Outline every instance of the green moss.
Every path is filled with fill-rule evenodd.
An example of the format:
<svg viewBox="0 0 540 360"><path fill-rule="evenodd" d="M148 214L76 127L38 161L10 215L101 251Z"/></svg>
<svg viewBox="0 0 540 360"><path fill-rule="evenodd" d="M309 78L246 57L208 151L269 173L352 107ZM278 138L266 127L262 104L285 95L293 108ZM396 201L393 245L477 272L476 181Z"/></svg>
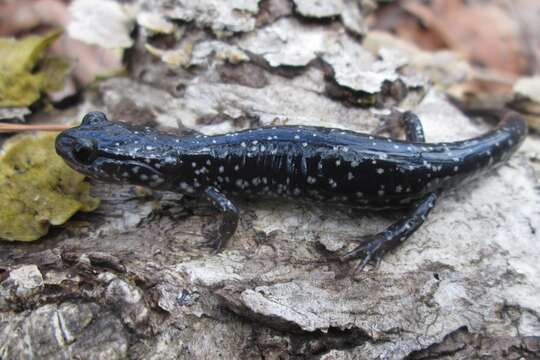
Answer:
<svg viewBox="0 0 540 360"><path fill-rule="evenodd" d="M62 224L78 211L93 211L99 204L99 199L91 197L89 193L90 185L84 181L84 176L69 168L55 152L54 145L56 134L50 133L43 133L34 135L18 135L6 143L0 157L0 224L0 239L6 240L31 241L35 240L46 234L51 224L56 225Z"/></svg>
<svg viewBox="0 0 540 360"><path fill-rule="evenodd" d="M44 36L29 36L19 40L11 38L0 38L0 107L17 107L28 106L37 101L43 91L54 91L62 88L69 65L65 59L55 56L45 56L44 51L63 33L59 30Z"/></svg>

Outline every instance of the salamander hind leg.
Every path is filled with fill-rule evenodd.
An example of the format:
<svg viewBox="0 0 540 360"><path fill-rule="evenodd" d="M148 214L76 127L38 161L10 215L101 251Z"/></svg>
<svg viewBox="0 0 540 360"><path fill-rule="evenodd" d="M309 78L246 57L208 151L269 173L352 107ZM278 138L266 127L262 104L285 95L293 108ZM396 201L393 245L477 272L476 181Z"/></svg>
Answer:
<svg viewBox="0 0 540 360"><path fill-rule="evenodd" d="M225 244L236 231L239 219L239 212L235 205L223 194L220 191L213 187L208 187L205 192L206 199L218 210L222 213L222 221L218 229L205 244L213 248L213 253L219 252Z"/></svg>
<svg viewBox="0 0 540 360"><path fill-rule="evenodd" d="M383 119L383 123L375 132L376 135L385 132L389 133L392 137L397 138L404 129L405 135L407 141L420 143L425 141L423 127L419 118L413 113L409 111L402 113L394 111Z"/></svg>
<svg viewBox="0 0 540 360"><path fill-rule="evenodd" d="M340 261L349 261L357 259L362 259L356 267L354 271L359 271L364 268L367 263L373 260L377 262L381 259L386 252L398 246L413 234L423 223L436 202L438 196L434 193L430 193L418 202L410 212L383 231L376 234L363 237L360 245L340 257Z"/></svg>

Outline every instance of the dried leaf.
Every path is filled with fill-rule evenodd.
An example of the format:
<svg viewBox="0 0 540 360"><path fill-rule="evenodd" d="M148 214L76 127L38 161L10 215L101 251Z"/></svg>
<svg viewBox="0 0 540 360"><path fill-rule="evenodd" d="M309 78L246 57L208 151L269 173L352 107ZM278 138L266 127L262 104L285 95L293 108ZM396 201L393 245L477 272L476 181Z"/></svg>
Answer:
<svg viewBox="0 0 540 360"><path fill-rule="evenodd" d="M130 6L121 4L117 2L109 0L75 0L69 7L71 19L67 27L67 31L72 38L79 40L88 44L92 44L109 49L120 49L132 47L133 43L130 34L135 19Z"/></svg>
<svg viewBox="0 0 540 360"><path fill-rule="evenodd" d="M522 112L526 117L531 128L538 130L540 130L540 76L534 77L525 77L521 78L515 83L513 91L514 93L514 98L511 103L512 107Z"/></svg>
<svg viewBox="0 0 540 360"><path fill-rule="evenodd" d="M524 52L516 24L511 17L495 4L484 3L480 4L471 4L459 1L445 1L435 0L428 6L417 2L409 1L404 4L405 8L419 18L434 32L439 35L442 40L450 48L468 55L471 60L487 67L514 74L518 74L526 70L526 63L523 56Z"/></svg>
<svg viewBox="0 0 540 360"><path fill-rule="evenodd" d="M505 79L502 83L498 81L499 73L503 74L507 77L513 77L517 74L526 72L529 65L525 55L526 47L519 29L519 23L513 12L494 3L479 1L474 2L436 0L425 2L410 0L405 0L386 7L379 13L375 28L390 31L400 38L408 40L424 49L431 50L449 49L459 54L463 54L470 62L485 70L496 73L493 75L483 76L481 80L485 83L479 90L498 90L508 91L512 85Z"/></svg>

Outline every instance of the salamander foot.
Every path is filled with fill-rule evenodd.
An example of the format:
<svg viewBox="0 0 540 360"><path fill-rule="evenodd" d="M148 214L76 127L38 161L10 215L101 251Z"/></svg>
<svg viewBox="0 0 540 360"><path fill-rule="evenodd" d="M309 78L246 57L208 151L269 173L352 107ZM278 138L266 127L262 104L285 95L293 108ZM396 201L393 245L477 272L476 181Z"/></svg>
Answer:
<svg viewBox="0 0 540 360"><path fill-rule="evenodd" d="M219 253L222 249L226 239L222 239L224 238L217 233L219 232L212 232L214 233L208 235L209 238L201 243L202 248L203 247L208 247L212 249L210 254L215 254Z"/></svg>
<svg viewBox="0 0 540 360"><path fill-rule="evenodd" d="M412 142L425 142L425 138L421 122L417 116L413 113L408 111L403 113L396 111L392 111L391 115L385 116L382 120L382 124L375 130L374 134L379 135L383 133L389 133L392 138L398 138L402 131L404 130L406 140Z"/></svg>
<svg viewBox="0 0 540 360"><path fill-rule="evenodd" d="M416 203L410 212L381 232L376 234L362 237L360 244L352 250L339 257L342 262L361 259L360 263L355 267L354 272L360 271L372 260L380 261L386 252L398 246L412 235L423 223L433 207L438 196L436 193L430 193Z"/></svg>
<svg viewBox="0 0 540 360"><path fill-rule="evenodd" d="M230 238L235 232L239 221L239 212L235 205L224 196L220 191L213 187L206 188L205 194L207 199L222 215L222 221L217 231L208 236L209 240L203 243L205 246L209 246L213 249L212 253L215 254L219 252Z"/></svg>
<svg viewBox="0 0 540 360"><path fill-rule="evenodd" d="M387 239L383 238L380 233L372 236L365 236L357 247L341 256L340 257L340 261L345 262L357 259L361 259L357 265L353 268L352 274L362 271L364 268L370 261L375 260L378 266L385 252L384 246Z"/></svg>

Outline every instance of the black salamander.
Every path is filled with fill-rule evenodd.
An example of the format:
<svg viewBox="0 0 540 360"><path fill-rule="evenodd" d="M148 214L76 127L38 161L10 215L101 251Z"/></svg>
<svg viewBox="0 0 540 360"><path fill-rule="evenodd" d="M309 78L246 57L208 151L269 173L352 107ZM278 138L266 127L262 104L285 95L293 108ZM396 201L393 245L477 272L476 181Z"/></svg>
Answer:
<svg viewBox="0 0 540 360"><path fill-rule="evenodd" d="M514 112L504 112L498 127L485 135L465 141L442 143L426 143L420 121L413 113L405 112L389 123L391 128L405 128L406 141L331 128L300 126L284 126L266 127L212 136L198 135L178 137L148 128L139 128L120 122L109 121L103 113L91 112L85 116L80 126L63 131L56 140L56 150L71 167L93 178L108 182L136 184L154 189L177 192L206 199L224 215L218 231L209 243L217 252L234 233L238 225L239 211L228 197L240 195L298 198L327 202L345 203L358 208L375 209L410 209L407 214L382 232L361 238L361 243L351 251L341 256L342 260L362 259L357 268L363 267L368 261L379 259L388 250L397 246L413 234L423 223L439 196L441 190L459 185L506 161L518 148L527 135L526 121Z"/></svg>

